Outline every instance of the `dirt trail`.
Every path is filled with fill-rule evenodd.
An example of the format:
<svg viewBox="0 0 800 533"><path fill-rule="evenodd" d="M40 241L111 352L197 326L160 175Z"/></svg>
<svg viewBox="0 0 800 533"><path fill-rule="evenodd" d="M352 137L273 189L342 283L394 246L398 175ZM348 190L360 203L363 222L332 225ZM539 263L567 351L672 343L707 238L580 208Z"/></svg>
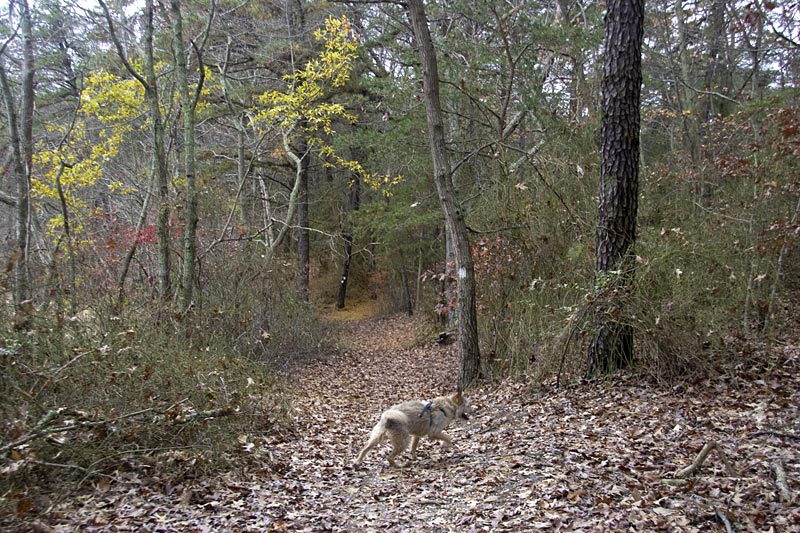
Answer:
<svg viewBox="0 0 800 533"><path fill-rule="evenodd" d="M521 383L511 383L469 391L475 412L470 423L450 427L456 446L448 450L428 441L420 442L419 461L407 468L393 469L386 466L386 449L374 450L358 470L350 465L383 408L403 399L432 397L451 388L457 365L455 349L417 340L418 330L408 318L340 320L341 337L347 347L338 354L307 362L291 371L294 378L295 431L291 434L266 435L241 444L248 451L240 469L212 479L196 480L188 490L150 489L138 479L115 480L113 494L92 494L59 510L71 519L44 531L92 531L286 531L387 532L648 531L800 531L798 500L800 463L800 349L792 344L778 348L763 364L668 388L653 387L630 375L533 394ZM676 471L690 464L705 443L715 441L735 470L731 476L717 452L712 452L697 475L684 484L663 483ZM784 467L793 501L782 503L771 471L776 463Z"/></svg>
<svg viewBox="0 0 800 533"><path fill-rule="evenodd" d="M450 389L457 366L456 350L429 343L408 349L414 325L404 317L364 319L341 324L350 349L343 354L313 363L299 372L296 403L300 440L288 444L292 455L291 468L272 479L273 502L262 507L270 527L277 530L336 531L506 532L540 530L726 531L725 520L737 530L800 531L800 512L795 504L780 503L770 470L777 460L788 470L794 492L800 460L798 441L758 432L765 427L783 427L798 435L800 402L796 393L800 351L788 345L766 368L753 368L749 375L720 377L666 389L652 388L631 375L535 395L520 383L471 391L475 415L470 423L450 428L457 446L449 451L425 440L420 444L420 460L408 468L394 470L386 465L386 448L371 453L360 470L349 465L382 410L401 399L432 397ZM704 444L715 441L738 472L730 477L719 455L710 456L697 477L680 486L663 483L676 471L690 464Z"/></svg>

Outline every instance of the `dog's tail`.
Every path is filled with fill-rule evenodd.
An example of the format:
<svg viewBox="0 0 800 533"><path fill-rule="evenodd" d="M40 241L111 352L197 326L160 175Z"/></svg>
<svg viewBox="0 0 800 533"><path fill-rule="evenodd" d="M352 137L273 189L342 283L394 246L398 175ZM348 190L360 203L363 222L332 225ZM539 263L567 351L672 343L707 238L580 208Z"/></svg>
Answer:
<svg viewBox="0 0 800 533"><path fill-rule="evenodd" d="M394 435L407 432L407 428L409 421L407 415L398 410L390 410L383 413L378 423L373 429L370 436L370 441L378 442L382 441L388 436L394 441Z"/></svg>
<svg viewBox="0 0 800 533"><path fill-rule="evenodd" d="M390 432L403 429L408 425L409 421L406 414L398 410L389 410L382 414L379 426L383 426L384 431Z"/></svg>
<svg viewBox="0 0 800 533"><path fill-rule="evenodd" d="M392 443L393 449L402 452L407 446L409 438L407 429L408 423L408 417L400 411L396 410L390 410L383 413L379 421L372 430L368 441L366 445L359 454L354 463L356 465L360 464L368 452L381 442L388 437Z"/></svg>

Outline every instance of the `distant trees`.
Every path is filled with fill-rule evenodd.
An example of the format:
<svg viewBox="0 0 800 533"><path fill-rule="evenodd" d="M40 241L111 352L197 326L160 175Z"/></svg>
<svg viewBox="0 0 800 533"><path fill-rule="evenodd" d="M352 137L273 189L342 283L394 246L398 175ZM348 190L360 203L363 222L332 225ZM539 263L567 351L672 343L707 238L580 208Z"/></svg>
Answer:
<svg viewBox="0 0 800 533"><path fill-rule="evenodd" d="M4 142L0 203L2 259L9 270L0 280L18 303L33 300L41 317L60 316L67 302L78 310L112 292L114 313L151 306L162 322L170 317L205 333L224 320L229 331L262 350L282 309L308 309L307 302L345 306L366 292L386 309L457 316L464 355L462 386L482 371L492 375L546 366L542 354L567 353L581 374L608 371L631 361L635 336L637 358L652 350L675 355L655 337L714 347L734 314L742 330L769 330L781 308L781 289L793 275L797 212L796 143L799 27L794 2L654 1L647 3L641 102L636 104L634 63L603 51L603 29L620 28L618 46L637 46L627 18L601 23L605 4L586 1L319 2L315 0L244 2L191 0L86 3L13 1L0 21L1 138Z"/></svg>

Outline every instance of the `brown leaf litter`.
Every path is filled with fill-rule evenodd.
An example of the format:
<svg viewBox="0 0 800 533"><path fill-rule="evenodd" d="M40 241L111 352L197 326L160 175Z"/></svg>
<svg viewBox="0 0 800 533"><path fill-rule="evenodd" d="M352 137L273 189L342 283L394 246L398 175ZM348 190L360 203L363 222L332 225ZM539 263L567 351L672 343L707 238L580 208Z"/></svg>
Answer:
<svg viewBox="0 0 800 533"><path fill-rule="evenodd" d="M404 317L340 321L349 348L294 369L295 433L239 437L243 457L241 469L167 488L147 481L147 473L125 473L57 506L45 515L21 525L31 531L224 531L495 532L528 531L800 531L797 474L800 470L800 346L782 345L766 361L752 361L752 366L670 387L651 385L631 373L556 389L533 389L521 381L480 387L468 393L475 410L471 422L448 429L456 444L449 450L427 440L420 443L418 461L407 468L388 468L385 447L371 454L359 470L350 465L382 410L401 400L432 397L451 390L457 366L456 347L427 343L408 348L416 333L414 322ZM776 472L784 472L783 488L776 481ZM709 448L700 464L696 464L703 447Z"/></svg>

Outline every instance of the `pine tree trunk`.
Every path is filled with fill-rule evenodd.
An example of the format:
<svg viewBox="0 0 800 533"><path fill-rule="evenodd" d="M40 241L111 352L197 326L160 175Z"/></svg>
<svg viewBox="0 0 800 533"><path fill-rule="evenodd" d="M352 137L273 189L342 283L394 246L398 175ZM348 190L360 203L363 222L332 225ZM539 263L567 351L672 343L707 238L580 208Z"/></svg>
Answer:
<svg viewBox="0 0 800 533"><path fill-rule="evenodd" d="M633 359L633 332L631 326L623 320L626 292L632 280L634 262L630 260L630 248L635 242L636 222L638 202L638 184L641 69L641 52L643 25L643 0L611 0L608 4L606 18L604 74L602 85L601 171L598 218L596 234L596 310L594 318L595 333L588 350L588 376L627 366Z"/></svg>
<svg viewBox="0 0 800 533"><path fill-rule="evenodd" d="M457 201L452 180L452 174L446 142L439 93L438 67L422 0L409 0L406 5L419 49L424 82L423 90L433 162L434 178L441 206L444 214L448 236L452 240L456 263L457 303L456 314L458 322L459 344L461 355L460 373L457 385L460 390L466 388L480 376L480 354L478 342L474 266L462 209Z"/></svg>

